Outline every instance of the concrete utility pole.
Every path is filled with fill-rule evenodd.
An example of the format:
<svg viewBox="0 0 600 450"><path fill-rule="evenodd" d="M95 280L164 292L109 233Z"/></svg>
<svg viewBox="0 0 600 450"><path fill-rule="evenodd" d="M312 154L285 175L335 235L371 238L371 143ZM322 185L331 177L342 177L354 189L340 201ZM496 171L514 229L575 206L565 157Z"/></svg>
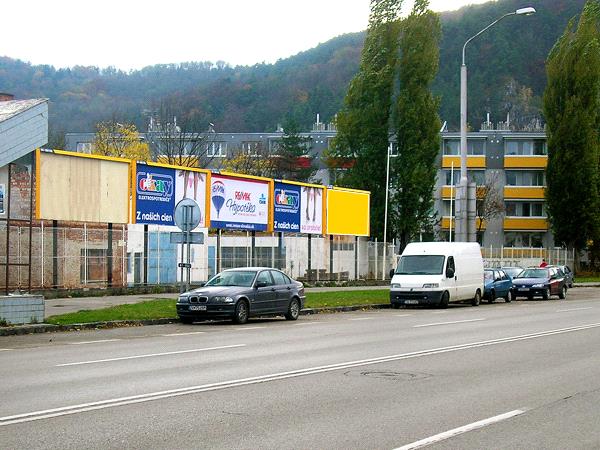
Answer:
<svg viewBox="0 0 600 450"><path fill-rule="evenodd" d="M532 7L525 7L504 15L499 18L468 39L463 46L462 54L460 97L460 179L456 194L456 216L455 239L458 242L476 242L476 183L468 183L467 168L467 70L465 56L467 44L506 17L514 15L531 15L537 11Z"/></svg>

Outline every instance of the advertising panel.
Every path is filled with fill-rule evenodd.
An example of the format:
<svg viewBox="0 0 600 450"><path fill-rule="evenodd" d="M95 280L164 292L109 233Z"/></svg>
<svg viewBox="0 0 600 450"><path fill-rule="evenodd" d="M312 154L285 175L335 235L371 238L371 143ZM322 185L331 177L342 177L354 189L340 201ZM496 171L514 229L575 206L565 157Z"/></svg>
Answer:
<svg viewBox="0 0 600 450"><path fill-rule="evenodd" d="M324 188L321 188L313 186L302 186L301 193L301 215L300 230L302 233L313 234L323 234L323 196Z"/></svg>
<svg viewBox="0 0 600 450"><path fill-rule="evenodd" d="M173 214L175 206L182 198L191 198L197 202L201 212L200 227L204 226L206 219L206 174L202 172L176 169L167 167L142 164L137 164L136 175L136 204L135 219L136 223L163 225L175 225Z"/></svg>
<svg viewBox="0 0 600 450"><path fill-rule="evenodd" d="M368 236L370 227L370 192L337 188L327 190L327 234L340 235Z"/></svg>
<svg viewBox="0 0 600 450"><path fill-rule="evenodd" d="M302 186L286 183L276 182L274 188L274 231L278 232L299 233L300 229L301 190Z"/></svg>
<svg viewBox="0 0 600 450"><path fill-rule="evenodd" d="M213 174L211 178L211 186L210 193L211 197L210 208L211 227L224 229L241 230L257 230L262 231L267 230L269 217L269 195L270 183L266 181Z"/></svg>

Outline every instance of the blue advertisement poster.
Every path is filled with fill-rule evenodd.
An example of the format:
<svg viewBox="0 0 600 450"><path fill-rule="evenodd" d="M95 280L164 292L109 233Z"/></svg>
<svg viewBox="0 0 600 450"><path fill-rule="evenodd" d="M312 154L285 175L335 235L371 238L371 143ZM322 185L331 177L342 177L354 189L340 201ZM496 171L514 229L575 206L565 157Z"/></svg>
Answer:
<svg viewBox="0 0 600 450"><path fill-rule="evenodd" d="M274 186L274 231L279 232L297 233L300 232L300 214L301 186L286 183L276 182Z"/></svg>
<svg viewBox="0 0 600 450"><path fill-rule="evenodd" d="M174 225L173 215L175 204L175 170L167 168L151 166L143 164L138 164L136 175L136 223L167 225Z"/></svg>

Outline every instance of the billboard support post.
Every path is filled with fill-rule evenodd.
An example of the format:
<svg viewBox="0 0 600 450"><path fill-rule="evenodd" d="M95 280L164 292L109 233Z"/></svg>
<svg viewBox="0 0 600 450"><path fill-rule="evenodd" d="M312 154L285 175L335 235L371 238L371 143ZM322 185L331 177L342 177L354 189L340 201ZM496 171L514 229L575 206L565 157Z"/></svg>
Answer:
<svg viewBox="0 0 600 450"><path fill-rule="evenodd" d="M330 257L329 266L330 280L333 280L333 273L334 251L334 239L333 235L330 235L329 243L329 247L330 253L329 251Z"/></svg>
<svg viewBox="0 0 600 450"><path fill-rule="evenodd" d="M308 255L308 259L307 272L308 280L311 281L311 272L312 266L311 268L312 259L311 261L312 245L312 235L308 233L308 243L307 247Z"/></svg>

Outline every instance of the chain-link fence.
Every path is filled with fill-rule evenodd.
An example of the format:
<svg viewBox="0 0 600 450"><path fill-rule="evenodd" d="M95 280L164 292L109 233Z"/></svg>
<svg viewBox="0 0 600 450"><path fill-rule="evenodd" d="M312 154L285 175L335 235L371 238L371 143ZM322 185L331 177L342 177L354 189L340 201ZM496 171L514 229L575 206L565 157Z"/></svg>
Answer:
<svg viewBox="0 0 600 450"><path fill-rule="evenodd" d="M31 247L29 226L11 224L7 248L6 223L0 223L0 285L5 291L8 279L8 290L28 289L30 276L32 289L49 288L97 288L148 285L173 285L187 280L186 270L178 265L187 262L186 245L171 243L171 233L180 231L176 228L138 225L115 225L110 228L106 224L53 227L51 222L35 223L31 231ZM312 283L321 282L341 282L355 280L383 280L389 278L389 271L395 267L398 255L394 251L394 245L350 236L315 236L287 234L239 232L225 233L204 230L204 243L190 246L190 284L195 285L205 281L220 270L236 267L253 266L278 267L293 278ZM538 265L543 258L550 264L566 264L573 267L574 252L562 249L524 248L487 248L482 248L485 266L489 267ZM8 247L9 265L6 272L6 251ZM31 270L28 264L31 251Z"/></svg>

